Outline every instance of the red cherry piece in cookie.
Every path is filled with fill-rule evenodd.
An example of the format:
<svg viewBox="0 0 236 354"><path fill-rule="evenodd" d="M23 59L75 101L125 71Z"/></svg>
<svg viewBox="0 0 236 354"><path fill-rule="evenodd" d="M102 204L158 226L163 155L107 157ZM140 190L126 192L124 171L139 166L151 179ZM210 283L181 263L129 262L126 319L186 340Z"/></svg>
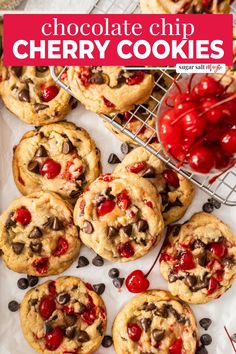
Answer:
<svg viewBox="0 0 236 354"><path fill-rule="evenodd" d="M145 75L144 71L138 71L128 78L127 79L126 81L129 86L137 85L141 83L144 79Z"/></svg>
<svg viewBox="0 0 236 354"><path fill-rule="evenodd" d="M58 257L64 255L67 251L69 247L68 241L64 238L62 237L61 236L58 240L57 246L53 253L51 254L55 257Z"/></svg>
<svg viewBox="0 0 236 354"><path fill-rule="evenodd" d="M47 159L43 164L41 168L40 174L48 179L53 179L57 176L58 176L61 170L61 165L52 159Z"/></svg>
<svg viewBox="0 0 236 354"><path fill-rule="evenodd" d="M65 305L63 308L63 312L68 315L74 315L75 313L74 308L70 305Z"/></svg>
<svg viewBox="0 0 236 354"><path fill-rule="evenodd" d="M152 209L153 209L153 203L152 202L148 200L144 200L145 205L146 205Z"/></svg>
<svg viewBox="0 0 236 354"><path fill-rule="evenodd" d="M109 213L115 208L116 204L114 200L111 200L109 199L99 204L96 209L97 211L98 216L100 216L100 217L105 215Z"/></svg>
<svg viewBox="0 0 236 354"><path fill-rule="evenodd" d="M90 68L83 67L81 68L80 69L80 73L79 71L78 76L82 84L82 85L87 86L89 86L90 83L91 73L89 69Z"/></svg>
<svg viewBox="0 0 236 354"><path fill-rule="evenodd" d="M56 305L55 302L51 296L44 296L41 300L39 306L39 312L42 318L44 319L48 319L52 314L55 310L56 309Z"/></svg>
<svg viewBox="0 0 236 354"><path fill-rule="evenodd" d="M115 108L115 104L114 104L106 98L103 96L102 97L103 101L105 105L109 108Z"/></svg>
<svg viewBox="0 0 236 354"><path fill-rule="evenodd" d="M127 190L123 190L122 192L117 195L117 204L119 208L123 210L127 210L128 208L131 204L131 200L128 194L128 191Z"/></svg>
<svg viewBox="0 0 236 354"><path fill-rule="evenodd" d="M178 258L179 262L179 266L178 264L179 269L184 270L188 270L193 269L195 268L195 264L194 259L192 253L193 252L187 251L183 251Z"/></svg>
<svg viewBox="0 0 236 354"><path fill-rule="evenodd" d="M55 281L51 281L48 285L48 291L50 295L55 296L57 294L56 289Z"/></svg>
<svg viewBox="0 0 236 354"><path fill-rule="evenodd" d="M102 180L106 182L110 182L113 181L114 177L113 178L112 174L104 174L100 176L99 179L100 180Z"/></svg>
<svg viewBox="0 0 236 354"><path fill-rule="evenodd" d="M224 151L229 154L233 154L236 153L236 129L230 129L222 136L221 141L221 146Z"/></svg>
<svg viewBox="0 0 236 354"><path fill-rule="evenodd" d="M134 323L132 324L128 324L127 330L129 338L134 342L138 342L139 341L142 334L142 329L138 324Z"/></svg>
<svg viewBox="0 0 236 354"><path fill-rule="evenodd" d="M139 162L134 164L134 165L129 166L127 169L131 172L136 174L142 171L147 167L147 164L144 160L143 162Z"/></svg>
<svg viewBox="0 0 236 354"><path fill-rule="evenodd" d="M169 354L182 354L182 350L183 342L181 338L178 339L173 343L171 347L169 347Z"/></svg>
<svg viewBox="0 0 236 354"><path fill-rule="evenodd" d="M227 248L224 243L220 242L213 242L215 243L211 243L209 246L210 251L216 256L220 258L222 258L226 256L227 254Z"/></svg>
<svg viewBox="0 0 236 354"><path fill-rule="evenodd" d="M125 283L128 290L133 293L140 293L146 291L149 287L150 284L148 279L145 277L144 273L140 270L136 270L131 273L130 273L126 279Z"/></svg>
<svg viewBox="0 0 236 354"><path fill-rule="evenodd" d="M34 260L32 266L33 264L33 266L39 274L45 274L48 270L48 265L49 261L48 257L45 257L37 259Z"/></svg>
<svg viewBox="0 0 236 354"><path fill-rule="evenodd" d="M46 348L51 351L55 351L61 344L63 340L64 336L62 329L60 327L56 327L50 332L45 335Z"/></svg>
<svg viewBox="0 0 236 354"><path fill-rule="evenodd" d="M208 290L208 295L210 295L214 293L219 287L219 284L216 278L212 276L209 281Z"/></svg>
<svg viewBox="0 0 236 354"><path fill-rule="evenodd" d="M168 262L173 260L173 257L167 253L166 252L162 252L160 258L159 262L160 260L160 262L165 261L163 262Z"/></svg>
<svg viewBox="0 0 236 354"><path fill-rule="evenodd" d="M52 100L58 95L59 91L58 87L56 86L50 86L48 87L41 87L42 96L42 100L45 102L48 102Z"/></svg>
<svg viewBox="0 0 236 354"><path fill-rule="evenodd" d="M174 188L178 188L180 184L179 183L179 179L177 173L175 171L168 169L167 169L162 173L164 180L165 178L166 183L174 187Z"/></svg>
<svg viewBox="0 0 236 354"><path fill-rule="evenodd" d="M81 319L86 323L89 325L92 325L96 319L96 309L97 308L93 307L89 309L88 309L84 312L81 314Z"/></svg>
<svg viewBox="0 0 236 354"><path fill-rule="evenodd" d="M215 159L214 152L209 148L202 145L200 145L196 147L190 152L189 160L189 164L192 169L197 172L202 173L208 173L211 171L215 164Z"/></svg>
<svg viewBox="0 0 236 354"><path fill-rule="evenodd" d="M24 226L29 224L30 223L32 218L31 215L30 211L24 207L23 207L16 209L16 221L22 225Z"/></svg>
<svg viewBox="0 0 236 354"><path fill-rule="evenodd" d="M134 254L135 253L133 248L131 244L129 243L131 242L127 242L125 243L121 243L119 244L117 250L118 248L118 252L121 257L127 258L131 258Z"/></svg>

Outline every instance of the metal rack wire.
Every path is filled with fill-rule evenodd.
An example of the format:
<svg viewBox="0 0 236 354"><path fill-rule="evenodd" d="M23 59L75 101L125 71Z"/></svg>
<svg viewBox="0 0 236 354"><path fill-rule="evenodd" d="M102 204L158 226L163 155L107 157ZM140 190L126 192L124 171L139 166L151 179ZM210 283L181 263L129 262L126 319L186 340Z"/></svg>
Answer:
<svg viewBox="0 0 236 354"><path fill-rule="evenodd" d="M223 204L230 206L236 206L236 168L233 168L220 177L213 183L209 182L209 177L197 175L186 171L182 168L178 168L172 160L161 153L161 150L154 147L152 143L156 138L156 132L155 123L157 110L160 104L161 99L172 85L173 79L173 69L169 68L162 68L157 72L155 79L155 86L152 95L149 100L148 104L138 105L133 112L129 112L129 120L122 121L119 114L112 116L103 116L103 118L112 129L126 135L134 142L146 148L151 153L155 155L176 171L191 181L203 191ZM90 9L90 13L130 13L139 12L139 0L128 0L124 1L116 0L95 0L94 6ZM59 74L55 69L55 67L51 67L51 73L55 82L73 96L73 94L69 87L60 79L62 74L68 69L65 66Z"/></svg>

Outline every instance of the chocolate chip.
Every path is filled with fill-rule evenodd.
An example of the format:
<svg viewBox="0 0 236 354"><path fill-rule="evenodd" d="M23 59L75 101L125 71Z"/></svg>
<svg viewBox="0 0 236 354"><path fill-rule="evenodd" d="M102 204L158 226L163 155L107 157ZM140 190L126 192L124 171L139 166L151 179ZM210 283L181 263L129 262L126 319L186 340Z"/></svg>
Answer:
<svg viewBox="0 0 236 354"><path fill-rule="evenodd" d="M22 74L23 70L23 67L21 66L12 66L11 68L11 72L16 76L19 78Z"/></svg>
<svg viewBox="0 0 236 354"><path fill-rule="evenodd" d="M112 152L109 156L108 161L109 164L117 164L121 162L117 155L113 153Z"/></svg>
<svg viewBox="0 0 236 354"><path fill-rule="evenodd" d="M94 230L92 223L87 220L85 220L83 226L83 232L85 232L87 234L92 234Z"/></svg>
<svg viewBox="0 0 236 354"><path fill-rule="evenodd" d="M104 265L104 261L103 258L98 255L97 256L93 258L92 263L94 266L100 267Z"/></svg>
<svg viewBox="0 0 236 354"><path fill-rule="evenodd" d="M111 268L108 273L108 274L111 279L115 279L115 278L119 277L120 272L119 271L117 268Z"/></svg>
<svg viewBox="0 0 236 354"><path fill-rule="evenodd" d="M113 284L116 288L120 289L123 285L124 281L124 278L116 277L118 278L113 279Z"/></svg>
<svg viewBox="0 0 236 354"><path fill-rule="evenodd" d="M193 247L191 248L195 249L202 248L204 249L206 245L200 240L198 239L193 243Z"/></svg>
<svg viewBox="0 0 236 354"><path fill-rule="evenodd" d="M234 257L232 256L230 257L229 255L228 257L224 257L222 261L221 261L224 266L230 268L235 264Z"/></svg>
<svg viewBox="0 0 236 354"><path fill-rule="evenodd" d="M212 323L212 320L209 318L202 318L199 322L200 325L203 329L208 330L208 329Z"/></svg>
<svg viewBox="0 0 236 354"><path fill-rule="evenodd" d="M105 83L105 80L102 74L103 73L96 73L92 75L89 81L91 84L95 84L100 85Z"/></svg>
<svg viewBox="0 0 236 354"><path fill-rule="evenodd" d="M77 338L79 342L84 343L89 341L90 339L90 338L87 332L85 331L79 331Z"/></svg>
<svg viewBox="0 0 236 354"><path fill-rule="evenodd" d="M208 202L204 204L202 208L204 212L208 213L212 213L214 209L213 205L210 203Z"/></svg>
<svg viewBox="0 0 236 354"><path fill-rule="evenodd" d="M30 100L30 97L29 90L27 89L23 89L19 92L18 97L19 101L24 102L28 102L29 104Z"/></svg>
<svg viewBox="0 0 236 354"><path fill-rule="evenodd" d="M15 225L16 223L16 221L12 219L14 215L14 212L10 212L7 218L5 225L7 229L8 229Z"/></svg>
<svg viewBox="0 0 236 354"><path fill-rule="evenodd" d="M220 209L221 205L221 203L215 199L214 198L210 198L209 200L208 198L208 202L212 204L214 208L219 209Z"/></svg>
<svg viewBox="0 0 236 354"><path fill-rule="evenodd" d="M41 73L47 72L46 71L50 68L48 66L36 66L36 70Z"/></svg>
<svg viewBox="0 0 236 354"><path fill-rule="evenodd" d="M63 223L56 217L54 217L52 223L52 229L55 231L63 230L64 228Z"/></svg>
<svg viewBox="0 0 236 354"><path fill-rule="evenodd" d="M209 279L205 276L204 277L202 280L198 279L197 283L193 286L191 288L192 291L195 292L203 289L208 288L209 283Z"/></svg>
<svg viewBox="0 0 236 354"><path fill-rule="evenodd" d="M15 312L19 310L20 306L20 304L16 301L12 300L14 301L10 301L8 304L8 308L11 312Z"/></svg>
<svg viewBox="0 0 236 354"><path fill-rule="evenodd" d="M42 243L40 242L34 243L32 242L31 241L29 246L32 251L32 252L37 253L41 253L42 249Z"/></svg>
<svg viewBox="0 0 236 354"><path fill-rule="evenodd" d="M34 306L37 305L38 301L38 299L30 299L28 303L29 303L30 306Z"/></svg>
<svg viewBox="0 0 236 354"><path fill-rule="evenodd" d="M132 148L129 144L125 143L122 143L121 146L121 152L126 155L127 154L132 150Z"/></svg>
<svg viewBox="0 0 236 354"><path fill-rule="evenodd" d="M181 228L181 225L177 224L175 225L173 225L171 229L172 234L174 237L178 236Z"/></svg>
<svg viewBox="0 0 236 354"><path fill-rule="evenodd" d="M200 266L205 267L207 263L207 253L205 252L204 254L200 255L197 257L197 261Z"/></svg>
<svg viewBox="0 0 236 354"><path fill-rule="evenodd" d="M231 336L231 340L235 343L236 343L236 333Z"/></svg>
<svg viewBox="0 0 236 354"><path fill-rule="evenodd" d="M185 283L188 287L192 287L192 286L196 285L197 281L197 277L194 275L187 275L185 279Z"/></svg>
<svg viewBox="0 0 236 354"><path fill-rule="evenodd" d="M152 332L152 336L155 341L158 342L162 340L165 336L165 330L155 329Z"/></svg>
<svg viewBox="0 0 236 354"><path fill-rule="evenodd" d="M47 157L48 155L48 153L46 149L43 145L40 145L38 149L37 149L35 153L35 157Z"/></svg>
<svg viewBox="0 0 236 354"><path fill-rule="evenodd" d="M119 232L115 227L109 226L108 229L107 237L110 239L110 238L115 237L118 233Z"/></svg>
<svg viewBox="0 0 236 354"><path fill-rule="evenodd" d="M69 195L72 199L78 198L82 192L82 189L80 188L76 190L72 190Z"/></svg>
<svg viewBox="0 0 236 354"><path fill-rule="evenodd" d="M70 301L70 295L68 293L64 292L60 293L59 293L56 298L56 300L60 305L64 305Z"/></svg>
<svg viewBox="0 0 236 354"><path fill-rule="evenodd" d="M24 290L28 288L29 284L28 279L24 278L20 278L17 282L17 285L19 289Z"/></svg>
<svg viewBox="0 0 236 354"><path fill-rule="evenodd" d="M101 283L93 285L93 288L95 292L99 295L102 295L104 293L105 289L105 285L104 283Z"/></svg>
<svg viewBox="0 0 236 354"><path fill-rule="evenodd" d="M12 248L15 254L20 255L22 252L24 248L25 244L20 242L14 242L16 243L12 243Z"/></svg>
<svg viewBox="0 0 236 354"><path fill-rule="evenodd" d="M39 163L36 161L33 161L29 162L29 163L27 167L29 171L34 173L38 174L40 169Z"/></svg>
<svg viewBox="0 0 236 354"><path fill-rule="evenodd" d="M137 224L137 228L139 232L146 232L149 228L148 222L146 220L140 219Z"/></svg>
<svg viewBox="0 0 236 354"><path fill-rule="evenodd" d="M40 111L47 109L49 106L49 105L38 103L37 102L34 106L36 114L37 113Z"/></svg>
<svg viewBox="0 0 236 354"><path fill-rule="evenodd" d="M83 303L79 302L79 306L80 306L79 310L76 312L79 314L81 314L85 312L87 308L86 307Z"/></svg>
<svg viewBox="0 0 236 354"><path fill-rule="evenodd" d="M200 338L200 340L202 344L202 345L207 346L211 344L212 342L212 337L208 334L203 334Z"/></svg>
<svg viewBox="0 0 236 354"><path fill-rule="evenodd" d="M151 325L152 320L149 318L141 318L140 322L141 326L145 332L147 332Z"/></svg>
<svg viewBox="0 0 236 354"><path fill-rule="evenodd" d="M106 348L110 347L111 345L112 347L113 341L113 340L111 336L107 335L105 335L102 341L102 346Z"/></svg>
<svg viewBox="0 0 236 354"><path fill-rule="evenodd" d="M167 318L168 316L168 310L167 306L163 305L161 308L157 308L154 313L156 315L163 318Z"/></svg>
<svg viewBox="0 0 236 354"><path fill-rule="evenodd" d="M30 233L28 237L28 238L32 239L36 239L41 238L43 234L42 233L42 232L39 227L34 227L32 231Z"/></svg>
<svg viewBox="0 0 236 354"><path fill-rule="evenodd" d="M154 168L152 167L148 167L150 168L146 169L142 175L143 178L155 178L156 174Z"/></svg>
<svg viewBox="0 0 236 354"><path fill-rule="evenodd" d="M127 236L131 236L132 232L132 226L133 225L129 224L123 227L122 228L124 232Z"/></svg>
<svg viewBox="0 0 236 354"><path fill-rule="evenodd" d="M74 327L67 327L65 331L65 336L70 339L73 339L75 336L76 332L76 328Z"/></svg>
<svg viewBox="0 0 236 354"><path fill-rule="evenodd" d="M171 284L172 283L178 280L178 274L174 272L171 271L168 275L168 280Z"/></svg>
<svg viewBox="0 0 236 354"><path fill-rule="evenodd" d="M208 352L204 346L202 346L197 349L196 354L208 354Z"/></svg>
<svg viewBox="0 0 236 354"><path fill-rule="evenodd" d="M76 315L65 315L64 319L66 324L66 326L70 327L74 325L75 325L76 321L77 323L77 319Z"/></svg>
<svg viewBox="0 0 236 354"><path fill-rule="evenodd" d="M145 306L145 311L152 311L156 309L156 305L154 303L150 303Z"/></svg>
<svg viewBox="0 0 236 354"><path fill-rule="evenodd" d="M29 284L30 287L33 287L38 284L39 280L40 279L36 276L27 275L27 277Z"/></svg>
<svg viewBox="0 0 236 354"><path fill-rule="evenodd" d="M69 140L65 141L64 140L62 147L62 152L63 154L67 154L71 153L74 149L74 147L71 141Z"/></svg>
<svg viewBox="0 0 236 354"><path fill-rule="evenodd" d="M86 266L89 265L89 261L86 257L82 256L80 256L78 260L78 264L76 268L81 268Z"/></svg>

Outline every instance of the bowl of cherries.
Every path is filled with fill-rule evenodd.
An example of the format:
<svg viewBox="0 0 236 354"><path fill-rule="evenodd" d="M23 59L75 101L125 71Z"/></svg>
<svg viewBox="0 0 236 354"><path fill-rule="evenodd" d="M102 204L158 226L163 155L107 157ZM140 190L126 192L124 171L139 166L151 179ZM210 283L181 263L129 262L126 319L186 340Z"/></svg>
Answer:
<svg viewBox="0 0 236 354"><path fill-rule="evenodd" d="M236 147L236 91L231 89L235 85L233 77L225 81L225 74L220 77L217 76L196 74L191 76L187 75L178 81L174 80L174 84L163 98L158 111L157 127L158 137L164 151L176 165L192 173L212 175L221 174L233 167L235 163Z"/></svg>

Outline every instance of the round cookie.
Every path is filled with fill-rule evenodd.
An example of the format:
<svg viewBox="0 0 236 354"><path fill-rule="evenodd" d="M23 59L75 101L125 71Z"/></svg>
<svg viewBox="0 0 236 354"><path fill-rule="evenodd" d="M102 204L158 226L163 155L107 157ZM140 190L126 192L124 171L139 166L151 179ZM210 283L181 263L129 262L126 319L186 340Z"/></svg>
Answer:
<svg viewBox="0 0 236 354"><path fill-rule="evenodd" d="M115 350L117 354L130 354L159 353L163 354L180 353L195 354L196 352L198 337L198 331L194 315L188 305L180 302L168 292L159 290L150 290L139 295L130 300L120 312L115 319L113 327L113 338Z"/></svg>
<svg viewBox="0 0 236 354"><path fill-rule="evenodd" d="M121 175L124 173L131 172L150 181L154 186L162 198L162 214L166 225L174 222L180 219L185 213L192 201L195 193L195 188L191 182L181 175L168 168L165 163L142 147L136 148L126 155L122 162L115 167L114 173ZM154 143L153 146L157 151L161 149L160 145Z"/></svg>
<svg viewBox="0 0 236 354"><path fill-rule="evenodd" d="M63 122L61 123L51 124L26 133L18 144L14 149L13 158L13 173L16 184L21 193L25 195L42 190L46 190L56 192L71 202L74 203L85 187L97 178L101 173L100 153L95 144L86 131L72 123Z"/></svg>
<svg viewBox="0 0 236 354"><path fill-rule="evenodd" d="M80 237L84 244L92 249L103 258L116 262L125 262L137 259L149 252L151 248L155 246L161 238L163 231L163 220L160 211L160 201L152 184L144 179L132 174L125 174L121 176L108 174L101 176L89 186L88 190L81 195L76 204L74 212L74 222L80 229Z"/></svg>
<svg viewBox="0 0 236 354"><path fill-rule="evenodd" d="M6 211L0 216L0 249L3 253L2 257L7 267L13 271L30 275L43 276L58 274L63 272L70 266L79 253L80 243L78 232L76 227L73 223L73 212L72 207L57 195L53 193L45 192L38 192L25 197L19 198L12 202Z"/></svg>
<svg viewBox="0 0 236 354"><path fill-rule="evenodd" d="M25 337L32 348L39 354L48 354L52 353L60 354L73 353L90 354L94 353L101 344L106 328L106 309L102 299L93 291L88 288L78 277L59 277L54 281L48 281L38 286L27 292L21 304L20 311L20 317L22 329Z"/></svg>
<svg viewBox="0 0 236 354"><path fill-rule="evenodd" d="M175 72L168 71L168 75L158 71L159 72L154 73L155 82L155 86L151 95L146 102L139 106L137 106L130 112L120 113L113 116L113 120L145 142L156 139L156 112L159 104L162 98L173 83L173 78L170 76L175 74ZM127 135L125 134L108 121L104 119L104 123L105 127L111 131L118 138L122 141L128 143L135 144L135 141Z"/></svg>
<svg viewBox="0 0 236 354"><path fill-rule="evenodd" d="M173 225L170 229L166 247L163 250L160 259L160 269L163 276L168 282L168 288L172 294L187 302L195 304L206 303L221 296L232 284L236 276L236 239L231 232L228 226L213 215L201 212L192 216L190 220L182 225Z"/></svg>
<svg viewBox="0 0 236 354"><path fill-rule="evenodd" d="M151 94L154 84L154 79L151 71L140 70L138 71L130 70L117 66L106 66L84 67L77 66L68 68L67 74L70 87L75 97L89 110L101 114L121 113L133 109L137 104L141 104L147 100Z"/></svg>
<svg viewBox="0 0 236 354"><path fill-rule="evenodd" d="M141 11L146 14L168 14L187 13L191 14L214 13L212 14L221 13L230 13L230 4L233 2L230 0L217 1L213 0L208 1L208 5L204 5L202 0L164 0L166 1L160 0L140 0Z"/></svg>
<svg viewBox="0 0 236 354"><path fill-rule="evenodd" d="M49 67L36 67L32 66L26 67L8 67L2 66L0 72L1 78L0 91L3 101L7 108L19 118L26 123L38 126L56 122L63 120L67 113L75 106L76 102L65 90L56 85L51 76Z"/></svg>

